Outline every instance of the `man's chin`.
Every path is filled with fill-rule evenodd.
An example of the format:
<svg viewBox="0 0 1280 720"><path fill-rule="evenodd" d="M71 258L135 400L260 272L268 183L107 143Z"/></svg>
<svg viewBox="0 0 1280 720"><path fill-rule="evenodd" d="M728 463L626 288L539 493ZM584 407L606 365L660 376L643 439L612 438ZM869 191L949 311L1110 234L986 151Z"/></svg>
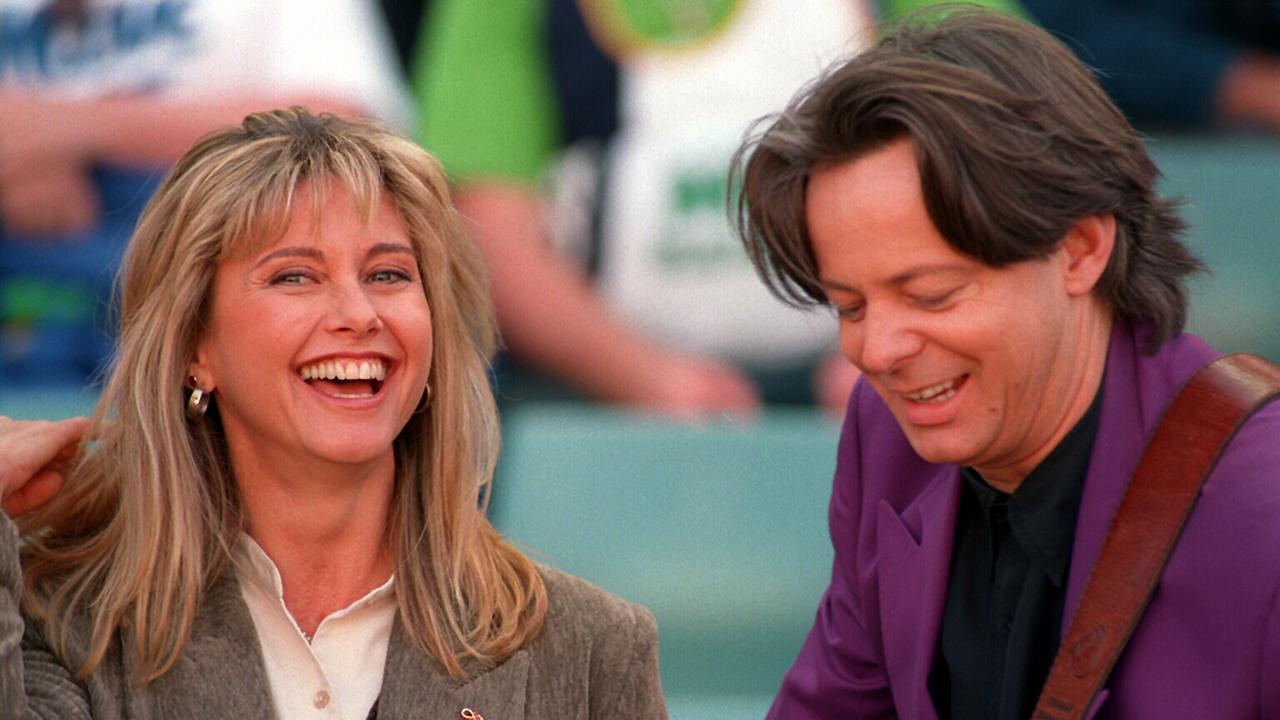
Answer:
<svg viewBox="0 0 1280 720"><path fill-rule="evenodd" d="M931 464L951 464L965 466L972 466L977 455L976 444L956 437L957 433L955 428L945 429L914 428L906 432L907 438L916 454Z"/></svg>

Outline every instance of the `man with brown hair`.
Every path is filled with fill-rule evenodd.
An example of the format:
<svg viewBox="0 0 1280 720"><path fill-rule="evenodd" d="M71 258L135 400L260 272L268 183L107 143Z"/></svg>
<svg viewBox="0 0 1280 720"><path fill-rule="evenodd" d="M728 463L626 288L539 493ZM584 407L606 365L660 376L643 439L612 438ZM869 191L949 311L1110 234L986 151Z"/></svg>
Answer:
<svg viewBox="0 0 1280 720"><path fill-rule="evenodd" d="M770 713L773 718L1029 718L1143 447L1181 386L1218 353L1183 330L1187 303L1183 280L1201 266L1177 238L1183 223L1155 190L1157 171L1133 130L1082 65L1054 38L1016 19L970 10L901 26L873 48L819 79L738 153L740 232L757 267L774 293L795 303L831 305L839 315L842 352L865 374L849 401L829 514L835 567L812 630ZM1280 485L1280 405L1272 405L1249 418L1218 460L1144 612L1089 716L1133 718L1280 718Z"/></svg>

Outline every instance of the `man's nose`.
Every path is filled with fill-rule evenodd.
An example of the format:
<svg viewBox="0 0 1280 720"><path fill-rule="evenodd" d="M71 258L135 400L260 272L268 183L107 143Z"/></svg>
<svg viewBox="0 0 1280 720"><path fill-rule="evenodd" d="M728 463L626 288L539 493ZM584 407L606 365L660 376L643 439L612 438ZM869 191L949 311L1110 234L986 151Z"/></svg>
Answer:
<svg viewBox="0 0 1280 720"><path fill-rule="evenodd" d="M898 369L902 362L917 354L923 345L923 340L918 330L909 326L905 314L892 308L868 309L858 327L859 337L851 360L867 374L888 374Z"/></svg>

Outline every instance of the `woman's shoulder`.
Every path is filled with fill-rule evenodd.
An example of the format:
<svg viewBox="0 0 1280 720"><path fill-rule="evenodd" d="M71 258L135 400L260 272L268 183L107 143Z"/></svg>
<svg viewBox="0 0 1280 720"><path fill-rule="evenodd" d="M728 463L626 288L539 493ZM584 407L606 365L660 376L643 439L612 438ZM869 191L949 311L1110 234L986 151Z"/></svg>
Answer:
<svg viewBox="0 0 1280 720"><path fill-rule="evenodd" d="M658 668L658 637L655 617L643 606L620 598L587 581L541 564L538 569L546 585L549 607L541 632L527 647L532 661L528 717L560 717L566 707L584 706L588 717L622 717L658 720L667 718Z"/></svg>
<svg viewBox="0 0 1280 720"><path fill-rule="evenodd" d="M538 569L548 592L548 610L544 630L557 634L592 637L599 634L622 635L637 643L651 639L656 643L657 631L656 621L650 611L642 605L625 600L584 579L545 565L539 565Z"/></svg>

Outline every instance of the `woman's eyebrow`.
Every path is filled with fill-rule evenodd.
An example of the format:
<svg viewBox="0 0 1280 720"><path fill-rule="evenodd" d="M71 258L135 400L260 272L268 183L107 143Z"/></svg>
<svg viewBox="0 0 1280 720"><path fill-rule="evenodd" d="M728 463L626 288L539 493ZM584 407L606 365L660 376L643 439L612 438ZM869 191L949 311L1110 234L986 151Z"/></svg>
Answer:
<svg viewBox="0 0 1280 720"><path fill-rule="evenodd" d="M323 252L313 247L305 246L287 246L273 251L263 256L254 264L255 268L273 259L280 257L306 257L319 260L324 258ZM417 255L411 246L400 243L377 243L368 250L365 257L372 257L378 255L392 253L402 253L411 255Z"/></svg>
<svg viewBox="0 0 1280 720"><path fill-rule="evenodd" d="M378 255L392 253L404 253L416 257L416 253L412 247L406 244L400 243L377 243L370 248L366 254L366 258Z"/></svg>
<svg viewBox="0 0 1280 720"><path fill-rule="evenodd" d="M305 257L316 259L323 259L323 253L319 250L313 247L301 246L288 246L272 251L261 258L252 266L255 268L275 258L288 256Z"/></svg>

